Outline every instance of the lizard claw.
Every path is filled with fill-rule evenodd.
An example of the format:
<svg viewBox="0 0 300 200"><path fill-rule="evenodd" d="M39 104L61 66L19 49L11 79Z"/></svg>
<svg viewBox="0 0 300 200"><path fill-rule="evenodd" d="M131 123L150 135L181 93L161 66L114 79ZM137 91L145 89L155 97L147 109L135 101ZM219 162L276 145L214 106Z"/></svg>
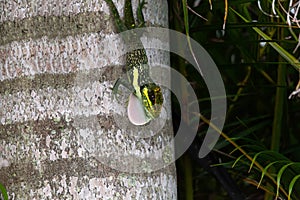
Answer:
<svg viewBox="0 0 300 200"><path fill-rule="evenodd" d="M116 97L117 102L120 103L121 103L121 102L118 97L118 93L119 94L123 92L119 92L119 86L121 85L123 86L132 92L134 91L134 89L131 85L120 78L118 78L116 82L115 82L113 87L111 88L112 90L112 99L113 101Z"/></svg>

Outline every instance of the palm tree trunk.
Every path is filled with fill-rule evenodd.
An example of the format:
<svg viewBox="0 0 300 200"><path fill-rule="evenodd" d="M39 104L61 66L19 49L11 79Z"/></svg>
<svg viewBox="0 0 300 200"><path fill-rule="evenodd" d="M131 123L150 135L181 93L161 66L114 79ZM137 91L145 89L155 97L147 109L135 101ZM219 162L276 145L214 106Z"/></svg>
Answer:
<svg viewBox="0 0 300 200"><path fill-rule="evenodd" d="M111 36L113 26L109 16L108 9L104 2L99 0L81 1L70 0L66 1L44 0L46 1L0 1L0 8L4 8L0 13L0 182L7 188L10 199L167 199L176 199L176 177L174 164L150 173L132 173L129 169L133 169L137 164L140 168L145 153L152 149L159 148L163 136L166 141L172 137L172 124L170 119L159 135L152 138L143 138L137 141L116 125L114 112L123 108L116 107L111 100L111 88L113 83L122 73L121 67L112 64L114 58L111 54L122 51L118 46L114 47L103 43L104 39ZM153 19L157 25L167 25L167 6L162 1L156 0L147 3L146 20ZM124 163L131 163L131 166L124 166Z"/></svg>

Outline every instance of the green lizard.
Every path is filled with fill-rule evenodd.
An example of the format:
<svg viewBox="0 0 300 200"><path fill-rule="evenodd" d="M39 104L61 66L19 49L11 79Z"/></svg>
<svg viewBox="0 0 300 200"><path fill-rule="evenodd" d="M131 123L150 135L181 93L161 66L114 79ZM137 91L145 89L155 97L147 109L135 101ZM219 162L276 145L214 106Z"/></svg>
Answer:
<svg viewBox="0 0 300 200"><path fill-rule="evenodd" d="M125 64L128 80L127 84L119 80L116 82L113 88L114 94L116 93L120 84L128 86L134 91L134 95L137 97L144 107L145 113L149 121L159 116L160 114L163 102L163 97L162 93L161 88L152 81L149 74L149 70L148 59L146 54L145 49L136 49L126 54L126 62ZM121 19L119 14L112 0L105 0L105 1L109 7L111 14L113 17L117 32L121 32L143 26L144 24L144 19L142 11L143 6L146 5L144 1L140 2L137 11L137 24L135 21L133 16L132 5L131 0L125 0L124 13L124 20ZM125 41L125 43L131 41L136 43L141 42L137 35L133 35L129 41Z"/></svg>

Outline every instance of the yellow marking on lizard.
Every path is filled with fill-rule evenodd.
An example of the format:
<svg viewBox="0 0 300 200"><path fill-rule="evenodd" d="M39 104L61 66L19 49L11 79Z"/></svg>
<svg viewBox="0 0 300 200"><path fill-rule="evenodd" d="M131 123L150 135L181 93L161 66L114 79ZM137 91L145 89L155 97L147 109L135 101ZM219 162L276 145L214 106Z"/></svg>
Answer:
<svg viewBox="0 0 300 200"><path fill-rule="evenodd" d="M139 76L139 72L137 68L135 67L133 67L133 77L132 84L135 90L136 95L139 99L143 98L141 96L140 90L140 87L138 83Z"/></svg>
<svg viewBox="0 0 300 200"><path fill-rule="evenodd" d="M148 88L146 87L142 89L142 92L145 98L146 96L146 99L142 100L147 102L144 102L145 109L147 113L147 115L153 119L154 118L156 117L154 115L155 113L152 102L151 101L149 97Z"/></svg>
<svg viewBox="0 0 300 200"><path fill-rule="evenodd" d="M152 103L150 99L149 100L148 89L149 88L145 87L142 92L143 92L143 93L145 96L150 107L152 107Z"/></svg>

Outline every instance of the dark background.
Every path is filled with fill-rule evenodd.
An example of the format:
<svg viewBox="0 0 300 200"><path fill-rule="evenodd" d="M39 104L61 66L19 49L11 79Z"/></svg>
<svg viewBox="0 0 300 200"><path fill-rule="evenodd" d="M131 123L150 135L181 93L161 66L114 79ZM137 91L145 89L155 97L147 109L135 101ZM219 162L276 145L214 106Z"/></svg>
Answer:
<svg viewBox="0 0 300 200"><path fill-rule="evenodd" d="M263 11L258 8L257 1L245 0L228 0L228 13L224 31L225 1L212 1L212 11L208 0L203 0L194 8L195 1L188 1L187 5L197 13L207 19L206 21L189 10L188 15L184 15L182 1L169 0L169 12L170 28L185 34L187 30L184 24L184 19L188 17L190 36L205 48L214 60L222 76L227 94L227 113L225 126L222 132L230 138L226 140L222 134L212 153L204 159L198 159L197 154L208 126L202 119L199 125L197 137L190 149L177 161L178 187L178 193L179 199L256 199L274 199L278 190L279 197L288 198L289 189L291 199L300 199L300 182L297 177L300 173L300 147L299 143L300 135L300 98L296 97L288 99L289 95L295 88L299 79L299 72L271 46L269 42L276 42L287 54L299 59L299 50L295 49L298 43L298 37L299 31L296 22L289 27L286 20L286 13L284 9L288 10L288 2L282 2L281 7L277 1L275 6L278 17L272 17L262 13L264 12L272 14L272 1L260 1ZM175 55L171 55L172 67L181 72L189 81L198 96L201 113L206 118L210 119L210 103L208 91L202 78L189 63ZM181 120L188 124L180 115L177 101L174 96L172 100L174 128L176 133L176 126ZM255 27L267 34L272 40L265 40L253 29ZM237 11L250 22L246 22L231 10Z"/></svg>

